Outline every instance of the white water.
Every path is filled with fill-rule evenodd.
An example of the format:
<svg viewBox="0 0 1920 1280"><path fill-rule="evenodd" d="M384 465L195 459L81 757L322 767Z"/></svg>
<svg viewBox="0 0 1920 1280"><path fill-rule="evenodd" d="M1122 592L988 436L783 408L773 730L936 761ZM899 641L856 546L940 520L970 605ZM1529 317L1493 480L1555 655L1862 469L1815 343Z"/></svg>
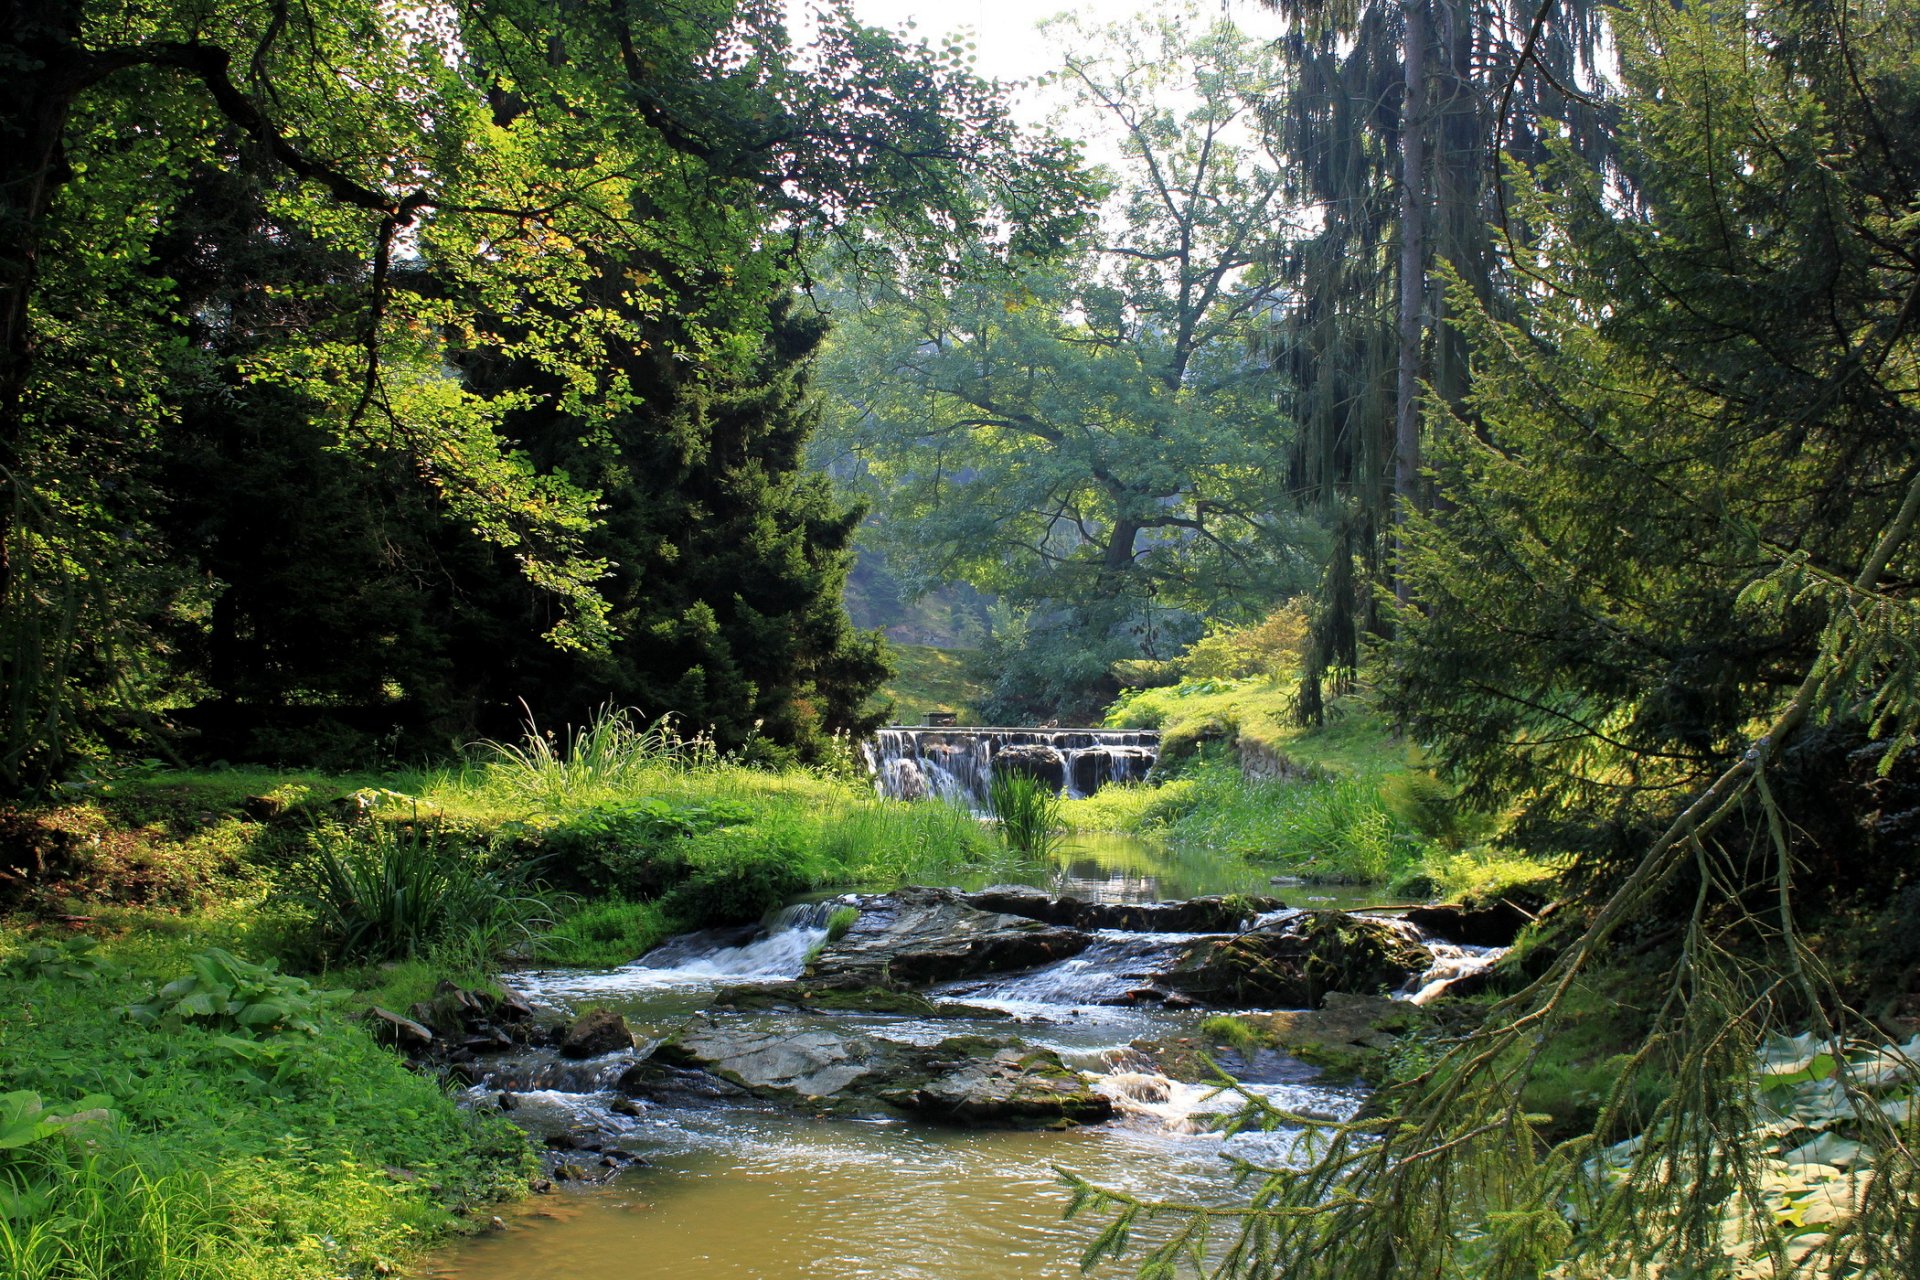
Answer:
<svg viewBox="0 0 1920 1280"><path fill-rule="evenodd" d="M1060 789L1071 797L1084 797L1104 785L1143 780L1158 756L1158 732L1137 730L973 728L883 728L860 748L879 795L902 800L937 799L983 812L996 760L1015 749L1028 755L1024 768L1057 772Z"/></svg>

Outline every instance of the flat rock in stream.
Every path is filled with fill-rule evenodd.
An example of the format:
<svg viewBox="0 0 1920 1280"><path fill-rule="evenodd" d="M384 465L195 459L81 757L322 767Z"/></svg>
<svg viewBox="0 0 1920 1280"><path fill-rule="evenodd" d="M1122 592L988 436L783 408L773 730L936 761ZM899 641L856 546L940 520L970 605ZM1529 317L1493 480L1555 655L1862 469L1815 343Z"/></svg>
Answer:
<svg viewBox="0 0 1920 1280"><path fill-rule="evenodd" d="M998 886L963 896L962 900L974 908L1077 929L1172 933L1224 933L1246 929L1259 915L1283 909L1284 903L1276 897L1249 895L1212 895L1177 901L1145 903L1100 903L1069 896L1056 896L1026 886Z"/></svg>
<svg viewBox="0 0 1920 1280"><path fill-rule="evenodd" d="M635 1086L662 1074L697 1069L759 1097L844 1113L884 1112L890 1107L942 1122L985 1127L1029 1127L1092 1122L1108 1118L1112 1105L1051 1051L1011 1039L956 1036L931 1047L896 1043L826 1024L762 1029L698 1015L683 1032L662 1044L632 1073Z"/></svg>
<svg viewBox="0 0 1920 1280"><path fill-rule="evenodd" d="M1412 931L1401 923L1333 911L1310 911L1297 914L1271 928L1194 942L1154 984L1159 990L1219 1008L1320 1008L1330 991L1369 996L1389 992L1430 967L1433 955L1411 937Z"/></svg>
<svg viewBox="0 0 1920 1280"><path fill-rule="evenodd" d="M860 1085L872 1087L909 1069L907 1047L830 1026L767 1029L738 1026L699 1015L683 1032L657 1047L651 1060L672 1067L698 1067L759 1095L809 1102L840 1099Z"/></svg>
<svg viewBox="0 0 1920 1280"><path fill-rule="evenodd" d="M946 1040L932 1052L952 1060L926 1080L884 1091L880 1097L902 1110L949 1123L981 1127L1027 1127L1098 1123L1113 1115L1112 1100L1092 1089L1084 1077L1064 1065L1055 1052L1015 1042L1011 1044L966 1037Z"/></svg>
<svg viewBox="0 0 1920 1280"><path fill-rule="evenodd" d="M973 907L955 890L911 887L862 900L859 918L842 938L825 945L806 975L814 985L869 988L921 986L973 976L1037 967L1076 955L1092 941L1087 932Z"/></svg>

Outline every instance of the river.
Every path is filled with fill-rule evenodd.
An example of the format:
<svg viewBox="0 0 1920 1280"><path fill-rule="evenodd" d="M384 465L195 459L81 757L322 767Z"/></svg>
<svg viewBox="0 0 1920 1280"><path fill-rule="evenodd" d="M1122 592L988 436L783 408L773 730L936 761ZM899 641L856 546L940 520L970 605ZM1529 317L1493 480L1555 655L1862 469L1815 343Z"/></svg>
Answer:
<svg viewBox="0 0 1920 1280"><path fill-rule="evenodd" d="M1115 1120L1065 1131L962 1130L903 1120L817 1117L749 1100L682 1100L634 1107L608 1088L632 1054L563 1067L530 1055L498 1060L471 1094L480 1106L511 1088L516 1116L536 1130L590 1126L604 1146L643 1160L601 1184L572 1183L501 1212L504 1228L454 1245L435 1257L427 1274L458 1280L630 1280L644 1276L753 1280L1050 1280L1080 1275L1079 1257L1096 1230L1088 1221L1062 1221L1066 1197L1054 1165L1106 1185L1156 1197L1212 1199L1230 1194L1228 1154L1284 1159L1291 1134L1249 1134L1225 1141L1194 1116L1212 1108L1206 1090L1157 1077L1128 1045L1140 1038L1195 1037L1200 1013L1080 1004L1125 964L1136 935L1034 973L960 983L933 993L1003 1010L1019 1022L842 1013L867 1034L917 1044L967 1032L1019 1036L1057 1051L1116 1101ZM820 930L818 913L800 912L769 935L735 947L691 944L612 971L546 971L510 975L510 982L536 1003L572 1012L593 1004L624 1012L642 1045L671 1031L724 984L792 979ZM1039 887L1105 901L1155 901L1226 892L1272 892L1301 907L1349 907L1376 903L1379 891L1269 886L1266 875L1238 859L1114 837L1079 840L1026 878ZM1263 1051L1253 1062L1227 1059L1264 1093L1295 1109L1342 1116L1358 1105L1360 1092L1277 1054ZM717 1016L775 1023L799 1014L721 1011ZM1107 1263L1095 1276L1124 1276L1130 1269Z"/></svg>

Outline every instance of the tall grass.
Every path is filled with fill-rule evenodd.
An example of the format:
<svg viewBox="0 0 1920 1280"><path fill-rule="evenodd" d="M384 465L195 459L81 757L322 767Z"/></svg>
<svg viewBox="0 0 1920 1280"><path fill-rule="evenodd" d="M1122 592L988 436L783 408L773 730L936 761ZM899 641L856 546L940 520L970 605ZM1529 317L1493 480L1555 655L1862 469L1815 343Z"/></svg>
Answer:
<svg viewBox="0 0 1920 1280"><path fill-rule="evenodd" d="M549 808L563 808L587 802L595 797L631 789L662 768L712 763L716 757L711 741L701 735L682 737L670 715L644 725L630 711L608 704L598 709L583 726L567 726L561 734L540 727L529 709L521 739L511 744L487 739L476 744L486 783Z"/></svg>
<svg viewBox="0 0 1920 1280"><path fill-rule="evenodd" d="M527 885L523 872L497 871L484 865L482 852L448 836L437 823L418 820L403 824L372 820L350 827L323 824L310 835L308 855L290 870L292 897L310 919L310 943L322 959L330 961L374 961L410 958L453 942L483 954L532 938L547 921L548 903Z"/></svg>
<svg viewBox="0 0 1920 1280"><path fill-rule="evenodd" d="M1024 855L1045 858L1061 841L1061 796L1046 782L1023 774L995 773L989 780L988 807L1008 847Z"/></svg>
<svg viewBox="0 0 1920 1280"><path fill-rule="evenodd" d="M15 1189L32 1180L45 1194L39 1212L0 1216L0 1274L11 1280L121 1280L219 1280L221 1267L203 1255L200 1242L225 1231L224 1215L207 1177L188 1173L157 1173L130 1162L117 1152L82 1152L65 1143L46 1144L8 1171L7 1182Z"/></svg>

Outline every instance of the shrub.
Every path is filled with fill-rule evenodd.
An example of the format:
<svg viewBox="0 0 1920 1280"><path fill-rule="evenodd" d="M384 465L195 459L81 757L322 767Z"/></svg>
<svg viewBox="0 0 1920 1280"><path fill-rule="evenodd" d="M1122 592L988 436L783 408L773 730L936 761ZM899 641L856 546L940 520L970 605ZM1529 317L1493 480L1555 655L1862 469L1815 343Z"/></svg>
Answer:
<svg viewBox="0 0 1920 1280"><path fill-rule="evenodd" d="M812 878L805 867L800 833L783 825L765 823L751 827L719 829L689 841L690 876L660 900L661 909L692 928L755 920L811 886Z"/></svg>
<svg viewBox="0 0 1920 1280"><path fill-rule="evenodd" d="M294 898L310 917L310 943L320 959L370 961L417 956L433 945L459 936L488 951L531 938L545 921L548 905L528 886L523 873L506 874L487 869L476 850L446 838L436 823L415 820L402 825L373 819L351 828L323 824L309 836L309 856L295 864L290 873Z"/></svg>
<svg viewBox="0 0 1920 1280"><path fill-rule="evenodd" d="M541 939L540 952L543 959L556 964L589 967L610 967L628 963L649 951L677 931L679 925L655 902L634 902L613 898L588 903L567 917Z"/></svg>
<svg viewBox="0 0 1920 1280"><path fill-rule="evenodd" d="M592 806L566 817L543 836L542 846L571 884L630 900L659 896L688 875L686 839L724 827L750 822L754 814L744 805L723 800L678 803L657 797L642 797Z"/></svg>

